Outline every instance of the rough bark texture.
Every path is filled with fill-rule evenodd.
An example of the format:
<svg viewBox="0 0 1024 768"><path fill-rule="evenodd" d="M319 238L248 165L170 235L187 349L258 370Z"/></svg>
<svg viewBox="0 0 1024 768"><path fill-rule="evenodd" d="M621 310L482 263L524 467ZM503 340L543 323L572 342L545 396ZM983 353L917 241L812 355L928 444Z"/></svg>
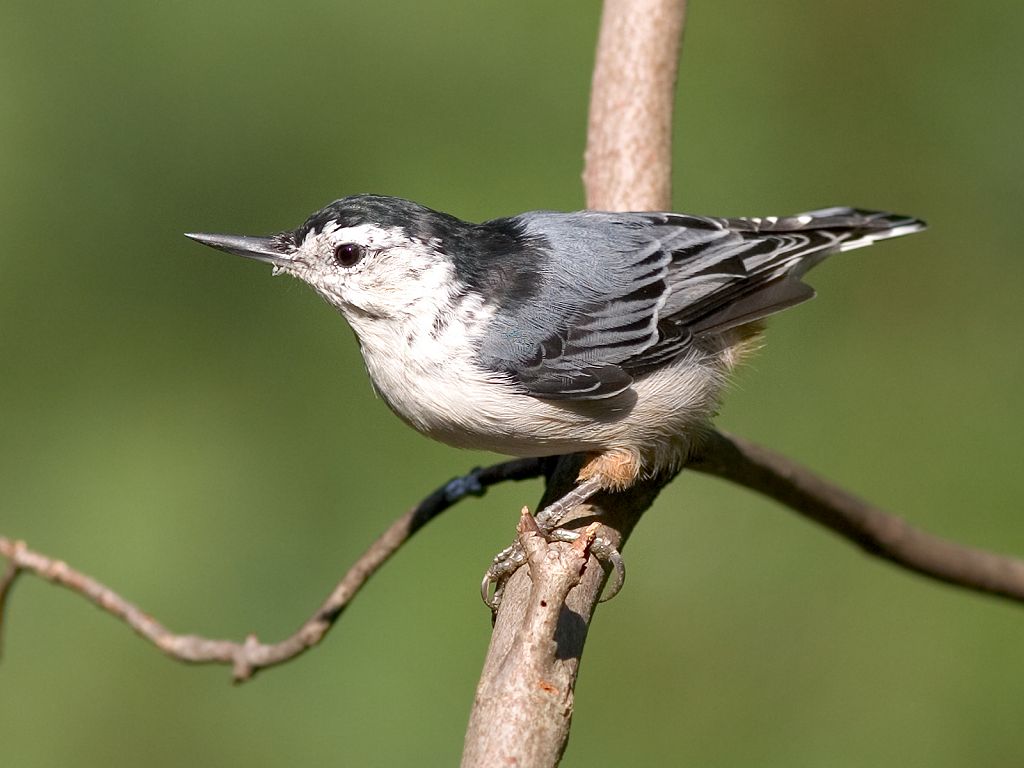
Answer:
<svg viewBox="0 0 1024 768"><path fill-rule="evenodd" d="M514 765L519 766L556 766L567 743L573 708L574 686L589 625L606 576L596 560L565 560L571 545L558 543L543 547L551 556L518 571L509 583L495 621L491 642L479 683L465 743L462 766ZM600 497L577 512L574 520L583 525L599 520L598 532L620 549L642 514L649 507L669 478L638 485L626 493ZM541 506L572 488L580 466L580 457L566 457L551 476ZM573 582L567 579L568 562L584 566L584 573Z"/></svg>

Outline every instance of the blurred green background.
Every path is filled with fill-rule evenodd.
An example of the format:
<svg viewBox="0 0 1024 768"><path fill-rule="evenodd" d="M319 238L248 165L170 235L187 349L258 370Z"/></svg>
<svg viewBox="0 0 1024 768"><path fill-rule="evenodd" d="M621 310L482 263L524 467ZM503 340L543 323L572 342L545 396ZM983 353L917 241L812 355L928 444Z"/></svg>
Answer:
<svg viewBox="0 0 1024 768"><path fill-rule="evenodd" d="M178 631L279 640L310 613L339 574L394 517L442 481L493 458L435 445L404 427L371 392L351 332L302 285L185 240L183 230L265 232L293 226L330 199L367 190L406 196L470 219L583 204L579 177L598 4L582 2L297 2L51 3L4 0L0 17L0 530L104 580ZM837 203L886 208L926 217L930 233L836 259L811 275L820 298L773 321L768 346L736 381L719 424L779 449L935 533L999 551L1024 554L1021 300L1024 278L1019 232L1024 174L1024 5L1017 1L692 2L683 55L676 127L676 208L715 215L783 214ZM685 474L663 494L629 544L627 589L601 610L585 656L567 765L946 766L1024 764L1024 612L1005 603L934 584L877 562L765 500L714 480ZM491 554L509 541L518 507L539 497L538 483L499 488L432 523L360 596L320 649L235 689L225 668L189 668L170 661L75 596L26 577L13 595L0 678L0 750L8 766L455 765L490 627L475 588Z"/></svg>

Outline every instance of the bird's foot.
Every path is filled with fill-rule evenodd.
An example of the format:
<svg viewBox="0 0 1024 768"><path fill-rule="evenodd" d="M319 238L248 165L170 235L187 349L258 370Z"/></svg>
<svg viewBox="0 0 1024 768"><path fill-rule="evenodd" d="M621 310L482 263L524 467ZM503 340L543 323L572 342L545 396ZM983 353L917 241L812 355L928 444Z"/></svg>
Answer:
<svg viewBox="0 0 1024 768"><path fill-rule="evenodd" d="M481 598L495 614L500 606L506 585L516 571L527 562L527 555L518 539L515 543L498 553L494 558L481 583ZM590 552L597 560L609 575L610 580L605 593L601 598L602 602L612 599L622 588L625 577L624 561L619 551L608 539L599 536L594 538L590 546ZM537 531L548 543L559 542L571 543L577 541L581 536L580 532L563 528L550 528L541 524L541 519L546 509L536 515Z"/></svg>

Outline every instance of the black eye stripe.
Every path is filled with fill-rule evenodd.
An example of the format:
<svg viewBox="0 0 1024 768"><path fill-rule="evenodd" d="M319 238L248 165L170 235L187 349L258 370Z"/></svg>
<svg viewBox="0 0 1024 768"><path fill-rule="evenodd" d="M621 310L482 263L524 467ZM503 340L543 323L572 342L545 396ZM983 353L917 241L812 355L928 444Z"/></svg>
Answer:
<svg viewBox="0 0 1024 768"><path fill-rule="evenodd" d="M362 246L354 243L343 243L335 246L333 253L333 258L338 265L346 268L351 267L358 263L362 258L364 254L364 250Z"/></svg>

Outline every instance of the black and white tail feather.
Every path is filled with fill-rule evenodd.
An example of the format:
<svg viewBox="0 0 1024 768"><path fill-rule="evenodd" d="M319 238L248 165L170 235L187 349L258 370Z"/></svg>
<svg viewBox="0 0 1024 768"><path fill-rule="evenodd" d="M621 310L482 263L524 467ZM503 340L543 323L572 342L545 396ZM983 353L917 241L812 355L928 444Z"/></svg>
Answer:
<svg viewBox="0 0 1024 768"><path fill-rule="evenodd" d="M814 297L814 290L799 280L807 271L830 255L868 246L878 241L920 231L926 226L922 221L889 213L842 207L832 207L785 217L755 217L708 220L719 224L721 236L700 243L699 256L680 270L679 277L683 280L699 275L732 274L736 279L727 289L714 291L676 318L692 318L694 333L715 333L756 320Z"/></svg>

